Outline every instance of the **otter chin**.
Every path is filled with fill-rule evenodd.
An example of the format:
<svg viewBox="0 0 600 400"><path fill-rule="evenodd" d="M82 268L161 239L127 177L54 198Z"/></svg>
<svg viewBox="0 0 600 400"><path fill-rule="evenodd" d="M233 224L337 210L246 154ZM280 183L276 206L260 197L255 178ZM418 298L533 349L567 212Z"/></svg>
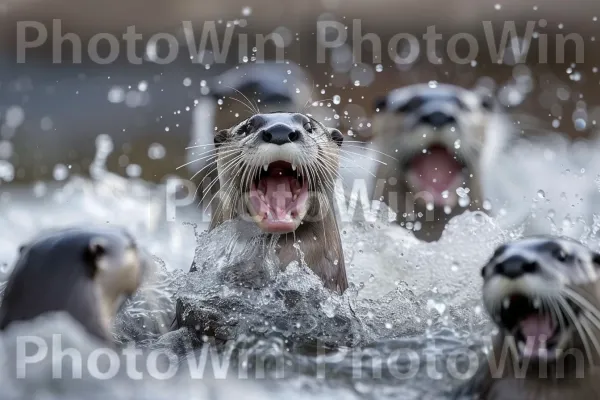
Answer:
<svg viewBox="0 0 600 400"><path fill-rule="evenodd" d="M289 233L297 229L308 212L308 201L309 197L308 184L295 164L285 161L275 161L264 165L251 185L250 189L246 194L248 211L261 230L268 233Z"/></svg>
<svg viewBox="0 0 600 400"><path fill-rule="evenodd" d="M597 399L600 394L600 255L576 241L542 236L532 236L499 247L482 270L483 280L483 302L486 310L499 330L489 354L489 363L484 362L474 377L456 393L458 399L468 395L487 400L496 399Z"/></svg>

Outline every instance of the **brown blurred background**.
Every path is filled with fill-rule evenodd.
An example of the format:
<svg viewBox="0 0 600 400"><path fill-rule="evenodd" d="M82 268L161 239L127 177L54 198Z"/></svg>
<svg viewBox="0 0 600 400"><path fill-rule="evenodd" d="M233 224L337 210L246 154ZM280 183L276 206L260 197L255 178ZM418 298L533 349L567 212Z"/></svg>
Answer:
<svg viewBox="0 0 600 400"><path fill-rule="evenodd" d="M108 164L111 170L125 175L127 164L141 165L141 177L158 182L185 162L185 147L189 144L193 103L205 94L205 81L239 64L239 54L231 50L226 63L207 62L200 64L191 62L182 32L182 21L192 21L198 41L205 21L216 21L220 34L225 33L226 21L245 20L234 32L248 34L279 32L286 40L285 57L305 68L313 81L313 101L339 95L342 101L334 106L342 117L338 122L344 132L351 130L367 141L369 136L368 122L374 98L390 90L407 84L434 81L472 87L485 78L483 83L495 82L498 97L524 129L561 131L573 137L594 134L596 118L600 119L599 73L595 67L600 67L600 20L600 3L595 0L500 0L305 0L301 1L233 0L216 1L164 0L0 0L0 30L2 47L0 59L0 164L6 159L16 168L13 182L52 179L56 164L70 165L70 174L85 174L94 155L96 137L100 134L110 134L116 145ZM52 19L62 20L62 34L77 33L85 45L93 35L106 32L121 37L131 25L143 36L135 52L142 56L152 33L162 32L175 34L183 47L174 63L160 65L146 59L142 65L133 65L126 60L123 42L120 58L108 65L97 65L84 55L81 65L68 61L72 48L70 44L63 44L63 64L52 64ZM370 43L364 42L362 63L353 63L347 47L328 51L326 63L317 63L317 20L335 20L351 26L353 19L360 19L363 33L376 33L384 44L396 33L411 33L418 38L422 50L419 59L409 65L395 65L384 51L381 62L373 62ZM538 54L539 37L533 39L525 64L516 64L509 52L500 64L490 57L483 22L492 20L497 44L506 21L515 21L519 35L523 36L528 21L535 21L536 32L548 39L548 63L540 64ZM16 63L17 24L20 20L46 23L49 35L46 45L28 50L25 64ZM443 50L448 39L455 33L469 33L478 40L479 52L475 62L460 65L448 60ZM437 54L443 58L441 65L434 65L427 58L422 37L433 24L442 36ZM564 62L556 62L556 34L579 34L583 39L583 60L577 58L575 43L567 41ZM231 49L238 49L239 39L234 35ZM155 150L165 148L165 157L157 157ZM230 116L226 103L219 113ZM157 46L157 53L164 54L168 49ZM459 53L466 55L466 48L458 46Z"/></svg>

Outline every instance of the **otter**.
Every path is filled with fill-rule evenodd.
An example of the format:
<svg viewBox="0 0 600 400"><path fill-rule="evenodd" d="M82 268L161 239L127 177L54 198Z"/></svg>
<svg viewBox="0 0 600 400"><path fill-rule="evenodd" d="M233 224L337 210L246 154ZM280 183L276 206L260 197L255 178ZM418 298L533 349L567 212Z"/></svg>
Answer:
<svg viewBox="0 0 600 400"><path fill-rule="evenodd" d="M429 241L437 240L450 218L460 213L465 209L481 210L483 201L479 182L480 160L488 129L500 126L496 116L501 114L499 107L489 92L481 90L469 90L452 85L442 84L432 87L427 84L417 84L394 90L375 102L376 113L373 119L373 148L379 152L391 155L398 160L386 158L386 162L377 165L374 198L382 198L397 215L397 222L413 231L418 238Z"/></svg>
<svg viewBox="0 0 600 400"><path fill-rule="evenodd" d="M42 233L20 249L20 255L9 277L0 306L0 330L4 330L13 322L31 320L45 313L64 311L81 324L90 334L106 343L112 343L111 327L114 316L128 298L134 294L140 285L145 272L150 268L152 262L126 230L114 227L86 228L72 227Z"/></svg>
<svg viewBox="0 0 600 400"><path fill-rule="evenodd" d="M500 246L482 270L483 280L483 301L486 310L496 324L499 331L491 351L489 363L485 363L471 381L457 391L456 397L473 396L486 400L519 399L597 399L600 395L600 371L598 363L600 359L600 312L600 286L599 281L600 255L576 241L543 236L533 236Z"/></svg>
<svg viewBox="0 0 600 400"><path fill-rule="evenodd" d="M265 114L256 114L231 128L218 132L214 139L217 150L217 165L220 188L213 202L210 231L227 221L236 220L241 230L250 222L277 242L277 254L282 268L298 258L297 248L303 252L306 263L322 281L325 287L342 294L348 286L343 253L334 206L334 183L338 173L339 149L343 141L343 135L336 129L329 129L310 116L298 113L278 112Z"/></svg>

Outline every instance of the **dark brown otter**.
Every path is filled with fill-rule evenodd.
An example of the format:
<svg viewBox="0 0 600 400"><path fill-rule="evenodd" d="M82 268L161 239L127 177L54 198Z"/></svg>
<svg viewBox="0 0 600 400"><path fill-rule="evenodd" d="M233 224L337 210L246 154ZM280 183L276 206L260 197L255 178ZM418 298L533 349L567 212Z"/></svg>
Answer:
<svg viewBox="0 0 600 400"><path fill-rule="evenodd" d="M254 222L262 232L277 240L276 252L282 269L293 261L299 259L298 250L302 251L306 263L323 282L325 287L341 293L348 287L342 246L334 206L334 183L338 173L339 151L343 138L339 131L327 128L307 115L286 112L254 115L230 129L221 131L215 136L220 189L214 202L210 230L227 221Z"/></svg>
<svg viewBox="0 0 600 400"><path fill-rule="evenodd" d="M9 278L0 307L0 330L4 330L13 322L30 320L49 312L65 311L83 326L89 333L106 342L112 342L111 330L113 318L126 299L135 292L141 283L142 277L152 261L139 249L134 240L124 229L103 227L101 228L72 228L58 230L41 234L29 243L21 247L19 258Z"/></svg>
<svg viewBox="0 0 600 400"><path fill-rule="evenodd" d="M591 251L579 243L569 240L545 237L530 237L500 247L482 271L484 279L483 295L485 308L497 325L499 333L495 340L487 363L484 363L474 378L457 393L457 398L469 396L487 400L538 399L596 399L600 397L600 310L600 286L599 282L600 254Z"/></svg>
<svg viewBox="0 0 600 400"><path fill-rule="evenodd" d="M439 239L448 220L467 209L483 210L483 200L480 182L480 158L491 125L500 127L498 107L489 93L481 93L451 85L439 85L417 84L393 90L374 104L377 112L373 119L373 147L381 153L393 155L397 160L379 164L376 172L377 182L374 198L383 197L383 201L397 214L397 222L413 231L420 239L431 241Z"/></svg>

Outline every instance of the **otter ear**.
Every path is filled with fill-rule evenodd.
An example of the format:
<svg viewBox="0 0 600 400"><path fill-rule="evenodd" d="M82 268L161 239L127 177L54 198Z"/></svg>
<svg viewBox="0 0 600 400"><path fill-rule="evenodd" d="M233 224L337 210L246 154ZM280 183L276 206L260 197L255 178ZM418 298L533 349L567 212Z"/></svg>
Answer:
<svg viewBox="0 0 600 400"><path fill-rule="evenodd" d="M378 96L375 100L373 104L373 110L385 111L386 110L388 105L387 102L388 100L386 96Z"/></svg>
<svg viewBox="0 0 600 400"><path fill-rule="evenodd" d="M108 244L105 238L99 237L93 237L90 241L86 250L86 257L94 266L98 266L98 260L107 253Z"/></svg>
<svg viewBox="0 0 600 400"><path fill-rule="evenodd" d="M330 128L329 131L332 138L336 143L339 146L341 146L344 140L343 135L339 130L334 128Z"/></svg>
<svg viewBox="0 0 600 400"><path fill-rule="evenodd" d="M216 133L214 137L214 141L215 147L218 147L226 141L229 134L229 130L222 130L217 133Z"/></svg>

